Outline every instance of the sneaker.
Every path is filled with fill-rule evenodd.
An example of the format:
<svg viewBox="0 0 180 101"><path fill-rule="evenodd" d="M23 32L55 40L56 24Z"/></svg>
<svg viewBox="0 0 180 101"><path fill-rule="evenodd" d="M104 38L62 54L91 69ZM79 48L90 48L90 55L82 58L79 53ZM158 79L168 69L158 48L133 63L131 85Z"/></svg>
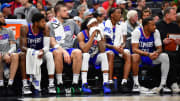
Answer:
<svg viewBox="0 0 180 101"><path fill-rule="evenodd" d="M56 90L57 90L57 94L65 94L66 92L65 93L65 88L63 84L58 84Z"/></svg>
<svg viewBox="0 0 180 101"><path fill-rule="evenodd" d="M32 93L30 86L23 86L22 90L22 94L25 95L33 94Z"/></svg>
<svg viewBox="0 0 180 101"><path fill-rule="evenodd" d="M173 93L175 93L175 94L180 92L180 89L177 83L173 83L171 87Z"/></svg>
<svg viewBox="0 0 180 101"><path fill-rule="evenodd" d="M10 96L15 96L15 94L16 94L12 85L8 85L7 88L7 95Z"/></svg>
<svg viewBox="0 0 180 101"><path fill-rule="evenodd" d="M147 94L154 93L148 89L149 88L143 87L141 85L140 89L140 93L143 94Z"/></svg>
<svg viewBox="0 0 180 101"><path fill-rule="evenodd" d="M133 92L140 92L140 85L136 84L134 84L132 91Z"/></svg>
<svg viewBox="0 0 180 101"><path fill-rule="evenodd" d="M108 83L104 83L103 87L104 93L104 94L111 93L111 91L110 87Z"/></svg>
<svg viewBox="0 0 180 101"><path fill-rule="evenodd" d="M88 83L86 83L82 85L82 92L84 93L88 93L88 94L92 93L92 90L88 87Z"/></svg>
<svg viewBox="0 0 180 101"><path fill-rule="evenodd" d="M80 94L81 92L80 88L79 88L78 84L72 84L71 91L72 94Z"/></svg>
<svg viewBox="0 0 180 101"><path fill-rule="evenodd" d="M56 94L56 87L54 85L50 85L48 88L48 93L51 94Z"/></svg>
<svg viewBox="0 0 180 101"><path fill-rule="evenodd" d="M128 87L127 82L125 84L124 82L121 86L121 90L123 93L127 93L131 91L130 90Z"/></svg>
<svg viewBox="0 0 180 101"><path fill-rule="evenodd" d="M171 93L171 90L165 85L162 86L153 88L152 91L157 94L162 93Z"/></svg>

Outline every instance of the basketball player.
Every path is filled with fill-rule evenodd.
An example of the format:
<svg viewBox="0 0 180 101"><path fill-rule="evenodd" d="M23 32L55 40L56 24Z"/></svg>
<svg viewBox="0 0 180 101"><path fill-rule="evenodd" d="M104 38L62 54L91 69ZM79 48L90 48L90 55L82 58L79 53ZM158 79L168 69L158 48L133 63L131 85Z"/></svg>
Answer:
<svg viewBox="0 0 180 101"><path fill-rule="evenodd" d="M106 43L107 48L106 50L108 54L108 57L112 60L109 60L109 62L111 69L110 71L112 71L111 74L111 79L112 81L113 69L113 63L114 55L118 55L125 60L123 76L123 78L121 82L121 86L122 92L128 92L129 90L129 88L127 86L127 81L131 67L131 55L129 50L128 49L124 49L125 45L127 32L124 31L124 23L120 22L121 16L121 10L118 8L111 8L109 11L109 17L110 17L105 23L104 33L106 37Z"/></svg>
<svg viewBox="0 0 180 101"><path fill-rule="evenodd" d="M53 57L52 53L49 50L50 42L49 31L47 26L46 25L45 18L42 14L38 13L36 13L32 18L32 23L34 24L28 24L27 26L25 25L21 27L20 47L22 52L21 56L21 69L23 82L23 86L22 90L23 94L28 94L32 93L30 90L30 88L27 82L26 69L26 53L28 48L34 49L39 51L42 53L37 56L40 58L42 58L46 60L48 72L49 78L49 83L48 92L53 94L56 93L55 87L54 84L54 73L55 69Z"/></svg>
<svg viewBox="0 0 180 101"><path fill-rule="evenodd" d="M168 91L170 90L166 87L167 74L168 76L169 68L169 58L167 54L166 53L162 53L162 45L159 32L156 28L153 18L149 17L147 18L145 18L142 23L143 27L142 29L141 27L136 29L132 32L132 49L134 54L132 59L133 61L133 66L132 64L133 70L133 76L134 84L133 91L139 91L141 92L149 90L147 89L141 89L140 85L138 81L138 75L140 61L143 64L151 65L154 64L160 64L161 62L161 82L159 87L153 89L154 93L158 93L161 91L159 90Z"/></svg>
<svg viewBox="0 0 180 101"><path fill-rule="evenodd" d="M81 50L73 48L73 41L74 33L76 36L79 32L79 28L78 26L73 20L69 19L68 11L66 6L60 4L56 4L55 9L54 7L55 11L56 17L51 20L49 24L49 26L52 32L51 33L51 47L52 47L51 51L53 52L55 64L56 71L57 87L57 93L63 94L64 92L65 94L65 86L63 83L62 76L63 68L63 59L66 64L72 64L73 76L72 86L71 89L72 93L80 94L80 89L78 85L79 78L81 66L82 64L82 54Z"/></svg>
<svg viewBox="0 0 180 101"><path fill-rule="evenodd" d="M8 85L7 85L9 93L13 88L12 87L14 80L15 75L18 67L19 61L18 63L19 58L18 54L14 52L16 52L16 45L15 38L13 32L9 29L2 27L6 25L4 17L2 13L0 11L0 88L2 88L6 85L4 85L3 76L4 64L8 65L9 67L10 65L10 76L8 81ZM2 90L1 91L2 93Z"/></svg>
<svg viewBox="0 0 180 101"><path fill-rule="evenodd" d="M87 75L89 64L89 60L90 62L90 63L94 64L94 66L101 64L101 69L103 73L103 85L104 93L111 93L111 88L110 90L108 80L109 72L109 68L108 64L107 55L105 52L105 43L103 35L97 34L102 32L99 30L89 31L98 26L98 23L96 18L88 18L90 19L86 19L84 23L82 25L82 31L78 34L79 46L83 53L83 59L81 72L82 78L82 92L87 93L92 93L91 89L89 89L87 81ZM97 39L97 36L101 36L100 40Z"/></svg>

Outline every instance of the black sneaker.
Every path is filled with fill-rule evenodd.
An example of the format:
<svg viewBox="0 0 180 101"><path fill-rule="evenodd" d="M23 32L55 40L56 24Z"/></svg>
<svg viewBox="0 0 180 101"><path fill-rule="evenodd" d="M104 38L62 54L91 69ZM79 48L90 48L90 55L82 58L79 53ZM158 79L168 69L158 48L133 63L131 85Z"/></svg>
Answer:
<svg viewBox="0 0 180 101"><path fill-rule="evenodd" d="M125 83L121 85L121 92L124 93L129 93L130 92L130 88L129 90L127 83Z"/></svg>
<svg viewBox="0 0 180 101"><path fill-rule="evenodd" d="M16 96L17 94L16 95L15 90L12 85L8 85L7 88L7 95L10 96Z"/></svg>
<svg viewBox="0 0 180 101"><path fill-rule="evenodd" d="M24 95L28 95L32 94L31 88L28 84L27 86L23 86L22 89L22 94Z"/></svg>
<svg viewBox="0 0 180 101"><path fill-rule="evenodd" d="M66 92L65 93L65 88L63 84L59 84L59 86L58 84L56 88L57 92L56 90L57 94L65 94Z"/></svg>
<svg viewBox="0 0 180 101"><path fill-rule="evenodd" d="M80 94L81 92L80 88L79 88L78 84L72 84L71 91L72 94Z"/></svg>

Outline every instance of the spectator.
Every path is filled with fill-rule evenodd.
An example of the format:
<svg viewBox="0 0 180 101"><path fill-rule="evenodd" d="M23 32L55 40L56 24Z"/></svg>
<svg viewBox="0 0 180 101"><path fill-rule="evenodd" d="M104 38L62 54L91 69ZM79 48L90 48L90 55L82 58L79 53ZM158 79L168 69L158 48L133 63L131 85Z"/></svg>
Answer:
<svg viewBox="0 0 180 101"><path fill-rule="evenodd" d="M73 9L74 5L74 0L64 0L64 3L65 5L68 9L68 11L70 18L73 18L74 16L78 16L78 11L75 9Z"/></svg>
<svg viewBox="0 0 180 101"><path fill-rule="evenodd" d="M87 19L88 18L93 17L93 13L88 9L84 12L83 16L83 20Z"/></svg>
<svg viewBox="0 0 180 101"><path fill-rule="evenodd" d="M128 30L124 32L128 32L127 33L126 48L130 49L132 52L131 45L131 38L132 34L131 34L134 30L135 29L139 27L140 27L140 25L138 21L138 14L136 10L132 10L128 11L127 15L127 19L125 23L126 23L126 30Z"/></svg>
<svg viewBox="0 0 180 101"><path fill-rule="evenodd" d="M40 13L43 15L44 15L46 21L48 21L47 18L46 12L43 8L41 11L40 9Z"/></svg>
<svg viewBox="0 0 180 101"><path fill-rule="evenodd" d="M1 5L1 10L3 14L5 19L16 19L17 17L16 16L11 14L11 7L10 9L11 5L7 3L5 3Z"/></svg>
<svg viewBox="0 0 180 101"><path fill-rule="evenodd" d="M44 9L45 9L42 3L41 2L37 2L36 4L36 8L40 11Z"/></svg>
<svg viewBox="0 0 180 101"><path fill-rule="evenodd" d="M103 8L108 12L110 8L115 7L113 8L117 7L115 0L106 0L102 5Z"/></svg>
<svg viewBox="0 0 180 101"><path fill-rule="evenodd" d="M176 18L177 20L176 21L180 29L180 13L177 13L177 17Z"/></svg>
<svg viewBox="0 0 180 101"><path fill-rule="evenodd" d="M22 7L16 8L14 12L14 13L17 17L19 19L24 19L25 18L29 24L30 23L31 23L32 16L36 13L40 12L38 10L38 9L33 6L30 2L32 0L21 0Z"/></svg>
<svg viewBox="0 0 180 101"><path fill-rule="evenodd" d="M140 20L139 21L140 24L142 24L142 20L146 18L151 16L151 11L148 9L144 9L142 12L142 16Z"/></svg>
<svg viewBox="0 0 180 101"><path fill-rule="evenodd" d="M155 14L151 16L153 17L155 23L157 23L160 19L158 15Z"/></svg>
<svg viewBox="0 0 180 101"><path fill-rule="evenodd" d="M83 5L79 5L77 8L78 12L78 16L82 19L83 19L83 15L86 10L88 10L85 8L87 7Z"/></svg>
<svg viewBox="0 0 180 101"><path fill-rule="evenodd" d="M127 3L127 9L130 10L134 8L132 5L132 1L130 0L127 1L128 5Z"/></svg>
<svg viewBox="0 0 180 101"><path fill-rule="evenodd" d="M21 4L21 0L15 0L9 3L11 6L11 14L14 15L14 12L15 8L18 8L22 6Z"/></svg>
<svg viewBox="0 0 180 101"><path fill-rule="evenodd" d="M163 1L162 4L161 10L162 9L160 13L158 14L160 19L163 19L164 10L169 7L170 7L170 5L168 1Z"/></svg>
<svg viewBox="0 0 180 101"><path fill-rule="evenodd" d="M136 9L138 13L138 17L140 20L142 16L142 12L146 5L146 0L137 0L137 3L138 5Z"/></svg>
<svg viewBox="0 0 180 101"><path fill-rule="evenodd" d="M54 12L54 8L50 7L51 8L48 8L46 12L47 14L47 20L49 21L55 16Z"/></svg>
<svg viewBox="0 0 180 101"><path fill-rule="evenodd" d="M98 8L99 6L100 8L100 1L98 0L93 0L93 4L92 7L94 7L90 9L91 12L95 12Z"/></svg>
<svg viewBox="0 0 180 101"><path fill-rule="evenodd" d="M127 14L128 10L126 8L126 3L128 3L124 0L117 0L116 5L117 3L117 7L121 9L121 12L122 16L121 14L122 19L120 20L125 21L127 20Z"/></svg>
<svg viewBox="0 0 180 101"><path fill-rule="evenodd" d="M180 63L179 62L180 55L179 51L180 49L177 50L172 52L173 51L170 51L166 50L164 46L165 46L172 43L173 42L172 39L168 38L167 37L168 33L169 34L175 33L174 34L180 33L180 30L177 24L173 22L177 21L176 20L176 10L174 8L170 7L169 7L164 10L164 15L163 19L159 21L156 25L158 30L159 30L161 37L161 38L163 45L163 51L165 51L168 55L170 59L170 69L169 76L167 81L167 85L170 87L175 85L177 85L177 74L179 73L177 69L179 68L175 66L177 65L176 64ZM178 92L176 91L180 88L177 86L175 87L173 87L172 90L174 92ZM177 45L180 45L179 41L180 39L176 39L175 41Z"/></svg>

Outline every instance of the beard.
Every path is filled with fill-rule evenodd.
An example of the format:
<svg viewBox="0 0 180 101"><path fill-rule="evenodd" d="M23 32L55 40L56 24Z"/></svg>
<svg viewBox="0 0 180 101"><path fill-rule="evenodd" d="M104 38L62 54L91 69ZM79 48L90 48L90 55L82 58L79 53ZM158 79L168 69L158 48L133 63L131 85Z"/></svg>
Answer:
<svg viewBox="0 0 180 101"><path fill-rule="evenodd" d="M0 22L0 26L6 26L6 23L2 22Z"/></svg>

